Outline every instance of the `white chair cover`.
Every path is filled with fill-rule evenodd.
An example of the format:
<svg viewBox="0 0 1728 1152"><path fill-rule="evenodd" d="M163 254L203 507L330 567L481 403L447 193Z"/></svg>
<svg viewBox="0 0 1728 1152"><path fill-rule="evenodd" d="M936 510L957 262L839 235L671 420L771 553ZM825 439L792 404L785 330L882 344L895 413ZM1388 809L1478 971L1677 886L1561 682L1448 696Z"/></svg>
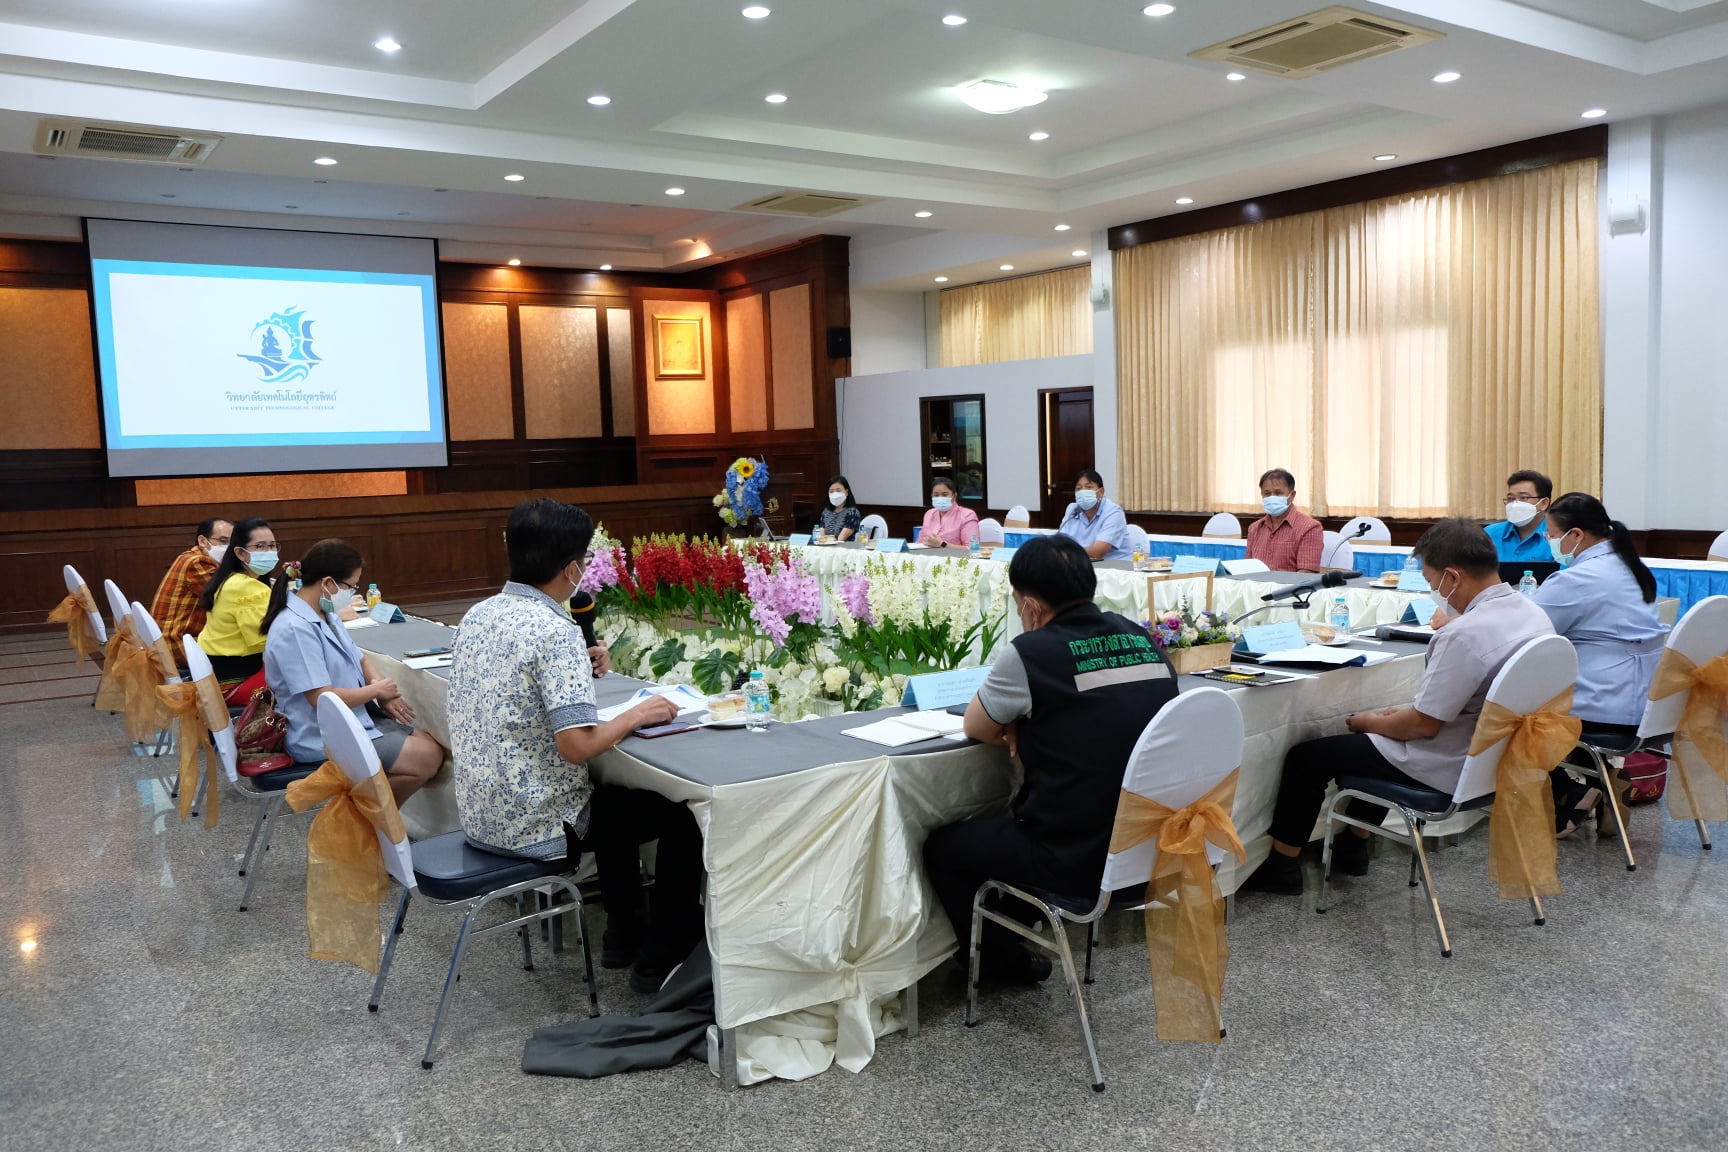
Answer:
<svg viewBox="0 0 1728 1152"><path fill-rule="evenodd" d="M131 606L113 580L109 579L104 581L104 589L110 608L113 624L116 631L120 629L122 621L131 616Z"/></svg>
<svg viewBox="0 0 1728 1152"><path fill-rule="evenodd" d="M1342 526L1339 533L1344 539L1359 543L1372 544L1391 544L1391 535L1389 529L1383 521L1373 516L1359 516L1351 519ZM1356 534L1365 523L1369 530L1359 538Z"/></svg>
<svg viewBox="0 0 1728 1152"><path fill-rule="evenodd" d="M1221 689L1209 686L1185 691L1160 710L1138 739L1125 772L1123 788L1176 810L1201 799L1242 763L1245 732L1241 711L1230 694ZM1101 887L1111 891L1145 885L1151 878L1156 859L1156 841L1148 841L1107 857ZM1208 858L1214 865L1223 859L1223 850L1208 842Z"/></svg>
<svg viewBox="0 0 1728 1152"><path fill-rule="evenodd" d="M230 724L220 731L212 733L213 740L227 778L232 783L238 780L238 756L236 738L236 725ZM215 676L208 657L198 646L194 638L189 635L182 639L189 673L192 681ZM149 621L150 629L155 630L154 621ZM140 620L141 625L148 620L147 616Z"/></svg>
<svg viewBox="0 0 1728 1152"><path fill-rule="evenodd" d="M1575 683L1577 675L1577 654L1569 640L1557 635L1547 635L1528 641L1503 666L1490 686L1486 699L1520 715L1533 712ZM1497 767L1508 741L1501 740L1477 755L1467 757L1453 795L1454 802L1460 804L1496 791Z"/></svg>
<svg viewBox="0 0 1728 1152"><path fill-rule="evenodd" d="M1237 517L1228 513L1218 513L1211 517L1202 530L1203 536L1237 539L1244 538L1241 524Z"/></svg>
<svg viewBox="0 0 1728 1152"><path fill-rule="evenodd" d="M1717 595L1708 597L1695 604L1675 626L1668 637L1667 646L1677 650L1699 666L1728 653L1728 596ZM1690 694L1689 690L1658 700L1647 701L1638 733L1641 738L1669 735L1676 730L1683 716Z"/></svg>
<svg viewBox="0 0 1728 1152"><path fill-rule="evenodd" d="M1728 530L1717 536L1710 545L1707 553L1709 560L1722 561L1728 561Z"/></svg>
<svg viewBox="0 0 1728 1152"><path fill-rule="evenodd" d="M316 712L327 753L353 783L359 783L383 771L373 743L350 709L334 693L326 692L318 698ZM406 837L401 844L392 843L383 832L375 828L385 864L391 875L406 888L414 889L416 884L410 847Z"/></svg>
<svg viewBox="0 0 1728 1152"><path fill-rule="evenodd" d="M1127 527L1127 532L1130 552L1145 554L1149 549L1149 538L1147 532L1141 527L1130 523Z"/></svg>
<svg viewBox="0 0 1728 1152"><path fill-rule="evenodd" d="M132 616L141 646L152 650L163 635L157 623L146 608L139 602L132 602ZM179 683L181 679L176 666L161 666L162 658L157 654L158 663L167 683ZM205 663L208 668L207 657Z"/></svg>
<svg viewBox="0 0 1728 1152"><path fill-rule="evenodd" d="M1003 525L993 518L984 518L979 521L979 539L981 544L1005 544L1005 539Z"/></svg>
<svg viewBox="0 0 1728 1152"><path fill-rule="evenodd" d="M874 540L886 537L888 532L886 523L884 518L877 514L872 514L862 518L859 531L860 538L867 540Z"/></svg>
<svg viewBox="0 0 1728 1152"><path fill-rule="evenodd" d="M1327 568L1350 569L1354 567L1354 552L1352 546L1336 531L1324 531L1320 567Z"/></svg>
<svg viewBox="0 0 1728 1152"><path fill-rule="evenodd" d="M1003 523L1006 528L1024 528L1029 527L1029 512L1026 506L1022 504L1018 504L1009 509Z"/></svg>
<svg viewBox="0 0 1728 1152"><path fill-rule="evenodd" d="M69 595L75 595L81 586L86 586L83 578L72 565L68 564L63 567L63 578ZM106 644L108 636L106 626L99 612L86 612L93 626L95 635L99 643Z"/></svg>

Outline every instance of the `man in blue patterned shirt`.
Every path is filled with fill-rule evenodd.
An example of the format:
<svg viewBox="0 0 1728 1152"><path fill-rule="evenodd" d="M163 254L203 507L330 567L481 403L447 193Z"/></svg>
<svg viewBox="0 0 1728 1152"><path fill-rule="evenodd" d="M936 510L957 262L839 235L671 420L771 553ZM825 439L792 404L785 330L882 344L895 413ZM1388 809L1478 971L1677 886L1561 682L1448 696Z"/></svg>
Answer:
<svg viewBox="0 0 1728 1152"><path fill-rule="evenodd" d="M654 991L700 937L701 837L689 809L651 792L592 785L585 763L640 728L670 722L677 713L672 702L654 696L609 722L598 719L590 656L581 630L564 609L587 564L594 525L584 511L550 498L521 503L512 511L505 534L511 574L501 593L477 604L464 616L454 645L449 698L449 721L458 805L466 838L488 851L542 859L567 857L573 868L581 851L595 852L607 922L601 963L608 967L632 966L630 985L638 991ZM652 922L643 932L638 845L659 840Z"/></svg>

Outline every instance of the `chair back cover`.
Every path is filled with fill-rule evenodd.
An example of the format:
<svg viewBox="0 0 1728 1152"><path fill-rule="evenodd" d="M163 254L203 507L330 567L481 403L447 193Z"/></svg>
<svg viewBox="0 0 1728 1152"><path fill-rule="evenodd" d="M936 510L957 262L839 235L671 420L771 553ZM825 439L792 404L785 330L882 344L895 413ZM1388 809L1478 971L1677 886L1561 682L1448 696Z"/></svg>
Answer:
<svg viewBox="0 0 1728 1152"><path fill-rule="evenodd" d="M1708 548L1707 555L1711 561L1728 561L1728 530L1717 536Z"/></svg>
<svg viewBox="0 0 1728 1152"><path fill-rule="evenodd" d="M1029 512L1026 506L1022 504L1017 504L1008 510L1003 523L1006 528L1024 528L1029 527Z"/></svg>
<svg viewBox="0 0 1728 1152"><path fill-rule="evenodd" d="M1171 809L1186 807L1205 796L1242 763L1245 729L1240 709L1230 694L1219 688L1208 686L1183 692L1159 711L1137 741L1124 774L1123 789L1149 798ZM1156 841L1148 841L1107 857L1101 887L1111 891L1148 883L1156 861ZM1215 845L1207 843L1208 860L1216 865L1225 853Z"/></svg>
<svg viewBox="0 0 1728 1152"><path fill-rule="evenodd" d="M1383 521L1374 516L1359 516L1351 519L1342 526L1339 533L1345 539L1367 544L1391 544L1391 535L1389 529ZM1358 538L1356 534L1364 524L1368 525L1368 531Z"/></svg>
<svg viewBox="0 0 1728 1152"><path fill-rule="evenodd" d="M1243 537L1243 531L1239 519L1231 513L1218 513L1211 517L1202 530L1203 536L1239 539Z"/></svg>
<svg viewBox="0 0 1728 1152"><path fill-rule="evenodd" d="M884 538L887 534L887 526L884 518L878 514L872 514L862 518L860 524L859 535L862 539L873 540Z"/></svg>
<svg viewBox="0 0 1728 1152"><path fill-rule="evenodd" d="M132 618L142 647L151 650L167 683L177 683L181 680L178 667L171 658L164 657L160 650L159 642L163 636L159 626L149 612L141 603L134 601L132 605ZM209 666L207 658L204 665ZM194 639L188 635L187 640Z"/></svg>
<svg viewBox="0 0 1728 1152"><path fill-rule="evenodd" d="M1698 601L1672 629L1665 646L1676 650L1699 666L1728 653L1728 596L1716 595ZM1641 737L1666 735L1674 732L1681 722L1691 691L1683 691L1659 700L1647 700L1639 731Z"/></svg>
<svg viewBox="0 0 1728 1152"><path fill-rule="evenodd" d="M1354 567L1354 552L1352 547L1338 531L1323 531L1323 541L1320 567L1325 568L1350 569Z"/></svg>
<svg viewBox="0 0 1728 1152"><path fill-rule="evenodd" d="M352 712L334 693L327 692L319 696L316 709L321 734L327 752L352 783L359 783L383 771L372 740ZM406 888L412 889L416 886L409 843L405 838L401 844L392 843L383 832L375 829L385 864L391 875Z"/></svg>
<svg viewBox="0 0 1728 1152"><path fill-rule="evenodd" d="M1138 552L1144 554L1149 550L1149 537L1145 529L1138 525L1130 524L1126 527L1130 552Z"/></svg>
<svg viewBox="0 0 1728 1152"><path fill-rule="evenodd" d="M1003 544L1005 540L1003 525L993 518L984 518L979 521L979 540L981 544Z"/></svg>
<svg viewBox="0 0 1728 1152"><path fill-rule="evenodd" d="M1520 715L1533 712L1575 684L1578 668L1576 651L1568 640L1558 635L1548 635L1529 640L1505 663L1491 684L1486 699ZM1501 740L1476 755L1466 757L1453 797L1455 803L1462 803L1496 791L1498 765L1509 741Z"/></svg>
<svg viewBox="0 0 1728 1152"><path fill-rule="evenodd" d="M76 596L80 588L87 588L85 581L72 565L68 564L63 567L63 578L69 595ZM91 622L98 642L105 645L108 637L105 623L98 611L86 612Z"/></svg>
<svg viewBox="0 0 1728 1152"><path fill-rule="evenodd" d="M131 616L131 606L113 580L108 578L104 583L104 590L108 601L113 622L116 631L120 630L122 621Z"/></svg>
<svg viewBox="0 0 1728 1152"><path fill-rule="evenodd" d="M211 734L225 773L230 782L238 781L238 756L235 724L230 724L223 729ZM182 639L191 681L196 681L208 677L214 677L214 672L208 657L198 646L194 637L188 635ZM154 622L150 620L150 628L155 629ZM150 619L146 615L140 622Z"/></svg>

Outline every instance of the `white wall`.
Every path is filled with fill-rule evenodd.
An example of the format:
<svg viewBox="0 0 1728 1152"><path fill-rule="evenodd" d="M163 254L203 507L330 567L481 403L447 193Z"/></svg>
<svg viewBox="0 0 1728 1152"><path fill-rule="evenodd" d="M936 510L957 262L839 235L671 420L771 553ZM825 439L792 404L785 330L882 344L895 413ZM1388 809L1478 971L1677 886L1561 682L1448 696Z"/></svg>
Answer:
<svg viewBox="0 0 1728 1152"><path fill-rule="evenodd" d="M850 295L850 314L852 334L852 366L854 375L861 376L921 369L926 367L925 301L923 292L875 292L854 290Z"/></svg>
<svg viewBox="0 0 1728 1152"><path fill-rule="evenodd" d="M1611 133L1603 212L1604 446L1604 500L1611 513L1635 528L1728 529L1728 491L1716 475L1717 454L1728 444L1728 187L1728 104L1672 116L1615 126ZM1608 206L1641 193L1649 199L1648 226L1643 234L1607 236Z"/></svg>
<svg viewBox="0 0 1728 1152"><path fill-rule="evenodd" d="M988 507L1004 509L1020 503L1035 511L1040 507L1038 447L1039 427L1038 393L1042 390L1081 388L1094 386L1093 356L1084 355L973 366L928 369L855 377L838 382L842 468L861 503L924 506L920 398L981 393L985 398L985 454ZM910 526L890 525L897 532Z"/></svg>

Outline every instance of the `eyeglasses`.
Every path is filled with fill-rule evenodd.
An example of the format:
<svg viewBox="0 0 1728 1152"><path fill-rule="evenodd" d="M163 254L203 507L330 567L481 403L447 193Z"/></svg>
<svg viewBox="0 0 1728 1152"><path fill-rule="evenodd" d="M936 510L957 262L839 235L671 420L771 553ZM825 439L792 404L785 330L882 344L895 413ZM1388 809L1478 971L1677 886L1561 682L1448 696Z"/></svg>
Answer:
<svg viewBox="0 0 1728 1152"><path fill-rule="evenodd" d="M249 545L240 545L240 547L248 551L270 551L278 549L278 543L274 540L269 540L265 541L255 541Z"/></svg>
<svg viewBox="0 0 1728 1152"><path fill-rule="evenodd" d="M346 590L354 592L359 592L359 585L355 583L350 583L333 579L337 586L338 590Z"/></svg>
<svg viewBox="0 0 1728 1152"><path fill-rule="evenodd" d="M1524 502L1533 503L1544 498L1533 494L1520 494L1510 493L1503 497L1503 503L1508 505L1514 502Z"/></svg>

